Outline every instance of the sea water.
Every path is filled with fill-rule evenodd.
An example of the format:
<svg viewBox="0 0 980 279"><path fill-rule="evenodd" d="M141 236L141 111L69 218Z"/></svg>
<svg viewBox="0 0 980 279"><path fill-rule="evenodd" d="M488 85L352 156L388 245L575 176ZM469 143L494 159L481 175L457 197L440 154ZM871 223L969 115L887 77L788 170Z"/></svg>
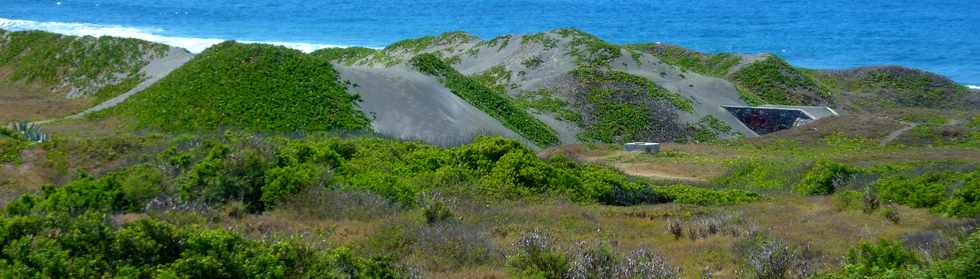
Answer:
<svg viewBox="0 0 980 279"><path fill-rule="evenodd" d="M351 46L382 47L398 40L461 30L486 38L507 34L537 32L566 27L578 28L615 43L667 42L706 52L776 53L798 66L813 68L841 68L870 65L897 64L937 72L965 84L980 84L980 0L645 0L378 0L374 1L302 0L59 0L2 0L0 4L0 28L14 30L37 29L73 35L110 35L139 38L183 47L195 52L226 39L279 44L306 51L333 46Z"/></svg>

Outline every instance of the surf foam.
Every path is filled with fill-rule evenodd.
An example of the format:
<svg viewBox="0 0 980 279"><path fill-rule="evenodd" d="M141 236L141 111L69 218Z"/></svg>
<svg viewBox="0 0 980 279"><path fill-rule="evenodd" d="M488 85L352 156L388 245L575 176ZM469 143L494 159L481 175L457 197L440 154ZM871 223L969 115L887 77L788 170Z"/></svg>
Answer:
<svg viewBox="0 0 980 279"><path fill-rule="evenodd" d="M976 90L980 90L980 86L974 85L967 85L965 86L969 88L969 89Z"/></svg>
<svg viewBox="0 0 980 279"><path fill-rule="evenodd" d="M107 36L132 38L155 42L186 49L197 54L213 45L226 41L226 39L212 38L200 38L159 35L163 30L112 25L104 25L84 23L56 22L45 22L0 18L0 29L14 31L39 30L66 35L81 36L92 36L96 37ZM262 43L287 47L309 53L322 48L345 47L349 46L322 44L316 44L293 42L261 41L239 41L243 43Z"/></svg>

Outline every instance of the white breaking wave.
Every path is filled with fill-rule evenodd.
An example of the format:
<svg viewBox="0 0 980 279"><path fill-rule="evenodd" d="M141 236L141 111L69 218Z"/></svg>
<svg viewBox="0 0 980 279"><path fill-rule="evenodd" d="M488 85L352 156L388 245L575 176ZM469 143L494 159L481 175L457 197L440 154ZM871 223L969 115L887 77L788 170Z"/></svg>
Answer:
<svg viewBox="0 0 980 279"><path fill-rule="evenodd" d="M212 38L199 38L168 36L153 34L163 31L158 29L148 29L122 26L81 23L51 22L39 22L35 21L0 18L0 29L15 31L38 30L73 36L92 36L96 37L107 36L132 38L155 42L186 49L197 54L213 45L226 41L226 39ZM302 51L308 53L322 48L345 47L349 46L287 42L239 41L243 43L261 43L282 46Z"/></svg>
<svg viewBox="0 0 980 279"><path fill-rule="evenodd" d="M970 89L976 90L980 90L980 86L972 85L966 85L966 87L968 87Z"/></svg>

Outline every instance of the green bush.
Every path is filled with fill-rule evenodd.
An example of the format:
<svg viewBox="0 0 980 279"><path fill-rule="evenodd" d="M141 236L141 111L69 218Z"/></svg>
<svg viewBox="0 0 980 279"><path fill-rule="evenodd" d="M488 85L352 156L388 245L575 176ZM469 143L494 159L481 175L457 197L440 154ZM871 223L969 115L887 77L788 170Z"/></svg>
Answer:
<svg viewBox="0 0 980 279"><path fill-rule="evenodd" d="M673 186L655 187L652 189L658 193L667 198L668 201L676 203L702 205L727 205L745 203L755 201L761 199L757 193L736 189L714 190L685 185L671 185Z"/></svg>
<svg viewBox="0 0 980 279"><path fill-rule="evenodd" d="M831 195L836 189L837 185L842 183L848 179L853 174L857 171L846 165L830 161L818 161L807 171L800 183L796 185L795 189L798 193L809 196L820 195Z"/></svg>
<svg viewBox="0 0 980 279"><path fill-rule="evenodd" d="M427 224L432 224L448 220L453 217L452 211L443 202L439 201L435 201L428 204L423 210L423 215Z"/></svg>
<svg viewBox="0 0 980 279"><path fill-rule="evenodd" d="M156 128L172 131L188 131L229 127L265 131L295 131L356 130L370 128L370 122L356 107L357 96L349 95L344 85L338 81L338 75L327 60L282 47L226 42L207 49L192 60L140 94L133 97L119 107L124 113L136 116L140 126Z"/></svg>
<svg viewBox="0 0 980 279"><path fill-rule="evenodd" d="M935 210L935 211L948 216L971 217L975 217L980 216L980 171L974 171L966 178L961 187L953 192L951 197L941 203Z"/></svg>
<svg viewBox="0 0 980 279"><path fill-rule="evenodd" d="M115 228L104 213L89 211L76 217L64 217L57 215L38 215L0 218L0 250L6 251L0 257L0 277L77 278L97 278L118 276L180 278L401 278L397 271L388 259L358 257L345 248L316 251L295 243L252 241L230 232L189 227L180 228L150 219L143 219Z"/></svg>
<svg viewBox="0 0 980 279"><path fill-rule="evenodd" d="M21 152L31 144L31 143L17 133L6 128L0 127L0 163L13 163L20 162L21 158L20 156Z"/></svg>
<svg viewBox="0 0 980 279"><path fill-rule="evenodd" d="M505 126L511 129L537 144L541 146L549 146L560 142L555 132L548 126L514 104L505 93L486 86L476 79L464 76L433 54L421 54L411 59L410 63L418 70L423 73L434 76L440 80L449 90L477 108L498 120Z"/></svg>
<svg viewBox="0 0 980 279"><path fill-rule="evenodd" d="M833 278L902 278L900 277L892 277L884 275L905 272L917 265L920 262L913 252L907 249L899 242L885 240L881 240L877 243L869 242L864 242L849 250L845 265L840 272L830 277Z"/></svg>
<svg viewBox="0 0 980 279"><path fill-rule="evenodd" d="M509 257L507 262L510 267L514 269L515 275L519 278L533 278L550 279L565 278L569 270L569 262L566 256L555 248L548 237L539 233L532 233L522 237L516 244L518 249L517 253Z"/></svg>
<svg viewBox="0 0 980 279"><path fill-rule="evenodd" d="M265 179L264 185L261 188L261 200L266 207L271 207L291 196L302 191L308 187L314 186L317 181L322 175L323 171L319 166L311 164L301 164L300 165L272 168L267 170L264 175Z"/></svg>
<svg viewBox="0 0 980 279"><path fill-rule="evenodd" d="M915 176L899 175L889 176L882 178L873 184L880 194L883 201L893 202L907 205L919 208L929 208L938 205L945 199L947 186L953 182L951 173L933 172Z"/></svg>
<svg viewBox="0 0 980 279"><path fill-rule="evenodd" d="M123 197L130 202L130 206L129 210L139 210L148 201L161 194L166 189L166 178L162 172L155 167L143 164L132 167L121 173L119 181Z"/></svg>

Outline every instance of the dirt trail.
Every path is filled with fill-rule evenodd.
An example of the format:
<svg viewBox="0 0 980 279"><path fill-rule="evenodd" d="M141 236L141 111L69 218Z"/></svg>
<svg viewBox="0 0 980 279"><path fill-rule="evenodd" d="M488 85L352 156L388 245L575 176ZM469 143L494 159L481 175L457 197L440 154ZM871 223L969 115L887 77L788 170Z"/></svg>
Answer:
<svg viewBox="0 0 980 279"><path fill-rule="evenodd" d="M634 176L651 178L661 180L670 180L687 182L698 183L704 183L708 181L703 178L688 176L675 175L655 170L639 164L621 163L617 163L612 166L618 169L629 175Z"/></svg>
<svg viewBox="0 0 980 279"><path fill-rule="evenodd" d="M887 145L909 130L913 129L919 125L918 123L902 122L903 124L907 125L907 126L889 133L886 137L881 140L880 145L883 147Z"/></svg>
<svg viewBox="0 0 980 279"><path fill-rule="evenodd" d="M594 156L584 155L577 158L593 163L602 164L616 168L628 175L633 176L650 178L660 180L667 180L697 183L704 183L708 181L704 178L679 174L657 170L655 164L651 163L623 163L615 162L616 158L624 155L617 152L609 154Z"/></svg>

